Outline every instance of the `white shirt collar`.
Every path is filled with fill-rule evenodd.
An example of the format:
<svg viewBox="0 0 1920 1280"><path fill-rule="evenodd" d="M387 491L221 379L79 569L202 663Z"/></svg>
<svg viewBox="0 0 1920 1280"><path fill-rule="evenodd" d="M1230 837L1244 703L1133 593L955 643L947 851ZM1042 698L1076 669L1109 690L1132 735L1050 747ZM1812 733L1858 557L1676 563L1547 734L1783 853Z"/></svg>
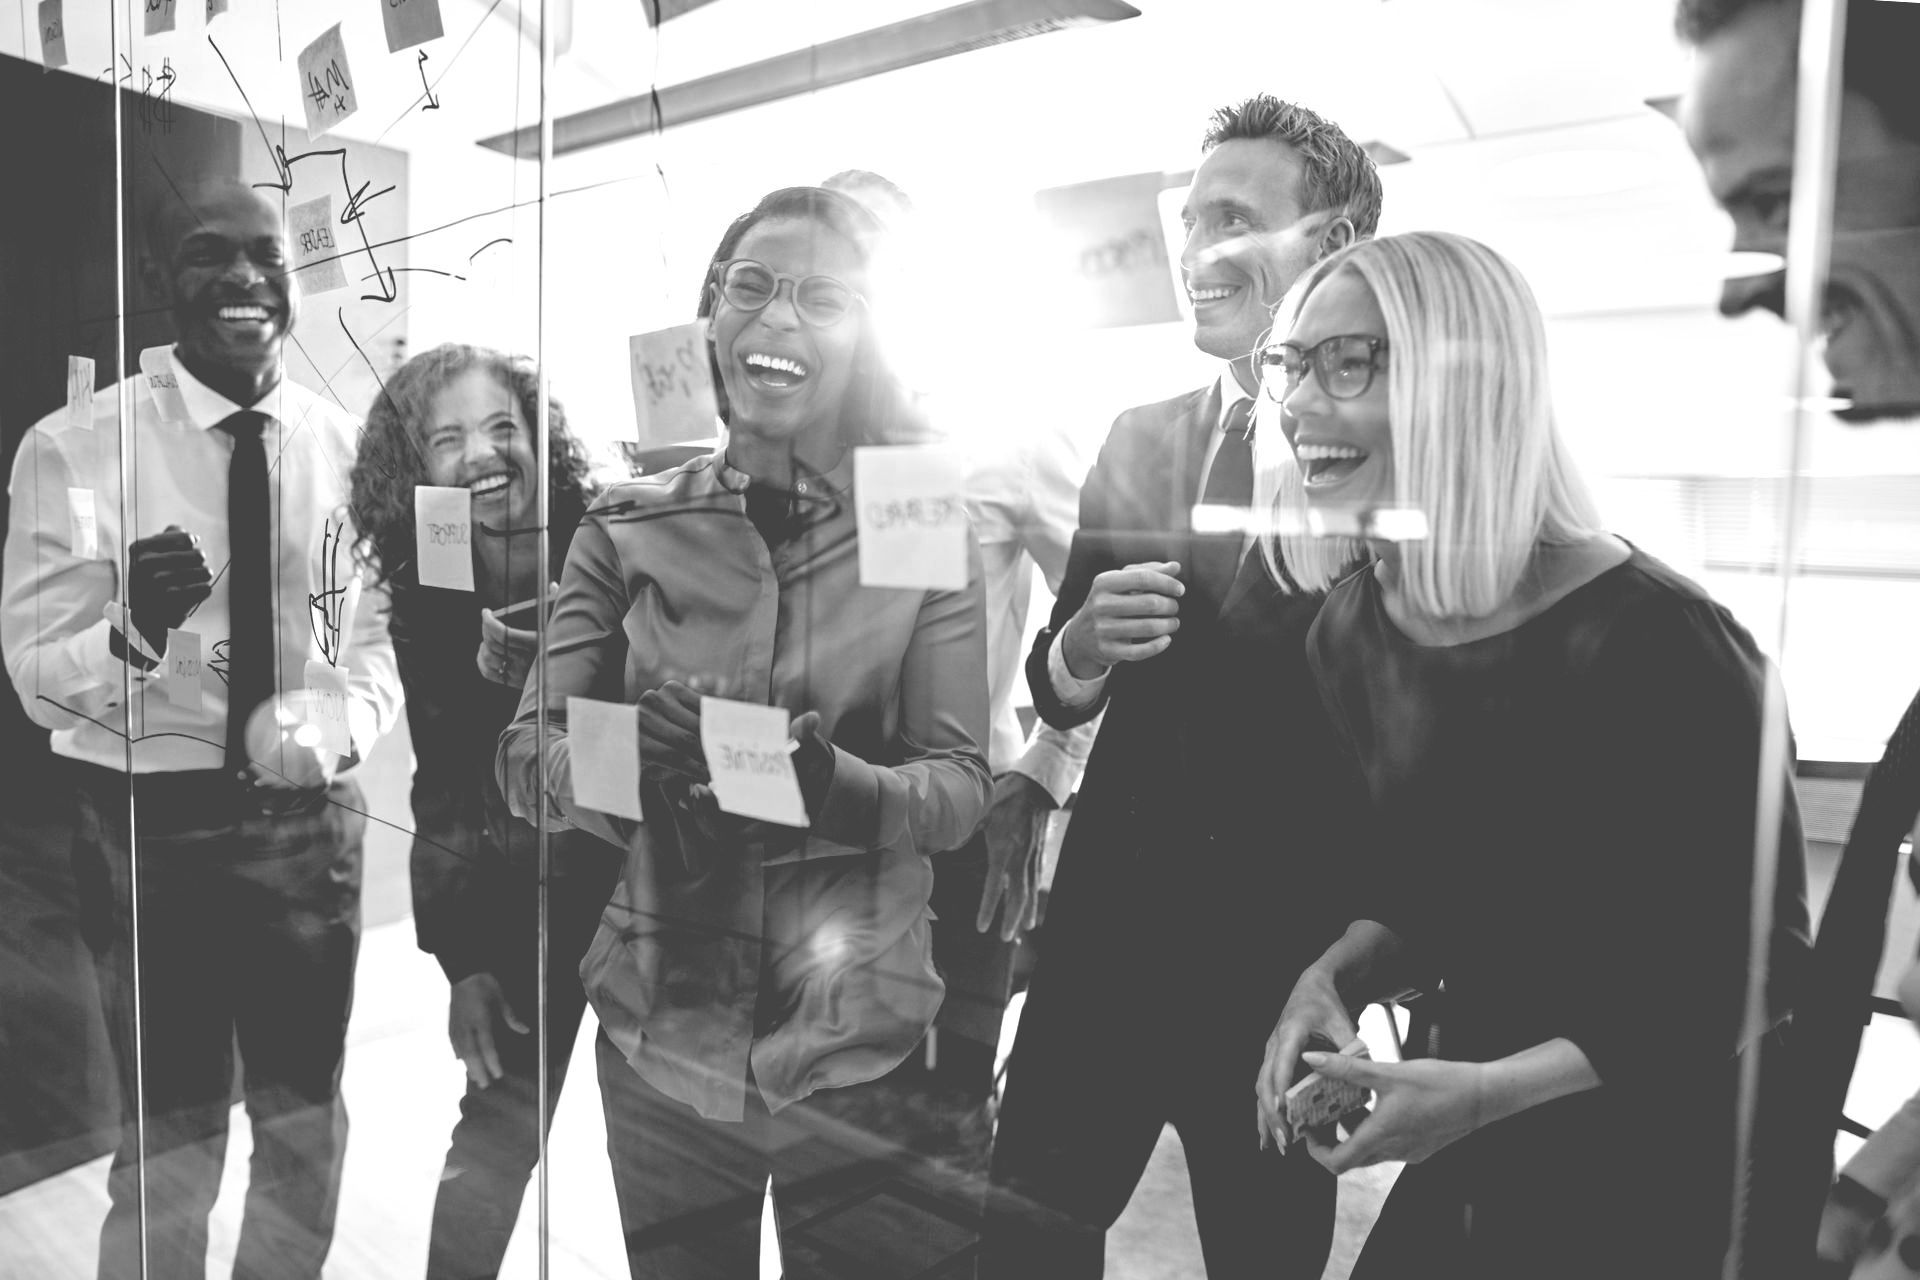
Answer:
<svg viewBox="0 0 1920 1280"><path fill-rule="evenodd" d="M238 405L197 378L180 358L176 347L168 352L177 379L182 399L191 422L202 429L212 429L232 414L250 407L284 422L285 414L279 402L288 385L284 373L276 387L251 406Z"/></svg>
<svg viewBox="0 0 1920 1280"><path fill-rule="evenodd" d="M1219 378L1220 397L1221 401L1219 418L1213 426L1216 433L1224 431L1230 414L1236 404L1241 401L1250 401L1254 398L1240 386L1229 363L1223 368Z"/></svg>

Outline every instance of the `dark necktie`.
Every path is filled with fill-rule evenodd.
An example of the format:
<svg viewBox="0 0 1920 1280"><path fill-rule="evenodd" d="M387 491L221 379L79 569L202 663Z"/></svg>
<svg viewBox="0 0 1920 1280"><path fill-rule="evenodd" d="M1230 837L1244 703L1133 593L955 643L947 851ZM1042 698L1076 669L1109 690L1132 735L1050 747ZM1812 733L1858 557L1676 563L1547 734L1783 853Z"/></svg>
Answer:
<svg viewBox="0 0 1920 1280"><path fill-rule="evenodd" d="M227 578L229 609L227 768L243 775L247 769L246 726L253 709L273 695L276 680L271 559L272 544L268 471L263 432L270 420L265 414L242 409L217 424L231 435L235 444L229 472L228 525L230 556Z"/></svg>
<svg viewBox="0 0 1920 1280"><path fill-rule="evenodd" d="M1251 506L1253 483L1251 399L1241 398L1231 408L1224 423L1221 443L1215 454L1200 502L1205 505L1232 508L1238 517ZM1224 601L1238 571L1243 552L1244 534L1237 519L1233 528L1223 532L1196 536L1193 543L1195 580L1216 611Z"/></svg>

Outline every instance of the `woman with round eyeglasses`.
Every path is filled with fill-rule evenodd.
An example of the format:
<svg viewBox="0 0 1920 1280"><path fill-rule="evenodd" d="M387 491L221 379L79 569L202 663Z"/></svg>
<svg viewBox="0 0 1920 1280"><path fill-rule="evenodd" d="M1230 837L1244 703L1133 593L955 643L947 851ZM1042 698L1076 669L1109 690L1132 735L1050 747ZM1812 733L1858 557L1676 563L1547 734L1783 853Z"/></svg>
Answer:
<svg viewBox="0 0 1920 1280"><path fill-rule="evenodd" d="M1743 1054L1772 1062L1808 941L1802 846L1790 779L1783 777L1766 1017L1743 1041L1756 819L1770 666L1745 629L1692 582L1607 533L1552 419L1542 318L1524 281L1506 260L1464 236L1415 232L1356 245L1321 262L1297 285L1288 337L1261 353L1291 453L1262 475L1288 529L1300 503L1332 527L1360 531L1371 563L1334 587L1308 639L1308 655L1336 731L1366 780L1373 883L1365 916L1297 980L1255 1085L1261 1126L1285 1143L1284 1096L1300 1064L1374 1092L1370 1117L1293 1136L1334 1172L1406 1160L1353 1276L1719 1276L1733 1211L1738 1083ZM1444 985L1435 1055L1392 1064L1304 1050L1313 1034L1347 1046L1363 1003ZM1744 1274L1795 1273L1786 1247L1757 1248L1748 1233ZM1747 1221L1785 1233L1787 1213L1771 1213L1755 1182ZM1284 539L1276 554L1311 589L1316 571ZM1379 515L1417 510L1422 527L1402 538Z"/></svg>
<svg viewBox="0 0 1920 1280"><path fill-rule="evenodd" d="M621 1217L634 1276L756 1276L763 1195L770 1176L789 1277L834 1254L796 1237L861 1247L857 1218L837 1211L899 1177L955 1207L977 1192L932 1159L985 1146L924 1084L927 1032L944 994L929 947L930 858L964 844L989 801L984 614L978 564L963 590L880 589L861 585L851 450L918 435L910 398L879 359L866 295L879 223L853 199L819 188L774 191L725 231L704 282L700 304L725 434L716 450L667 473L614 486L590 510L573 542L550 625L546 743L537 741L533 694L500 743L499 779L517 813L532 814L543 789L555 824L576 826L625 851L625 870L581 970L603 1030L596 1045ZM800 826L739 817L718 807L702 738L703 695L782 708L792 715L788 748L804 811ZM575 798L576 767L588 745L569 737L570 697L635 706L640 820L599 811ZM924 1194L888 1217L887 1268L931 1273L967 1244L945 1222L913 1225Z"/></svg>

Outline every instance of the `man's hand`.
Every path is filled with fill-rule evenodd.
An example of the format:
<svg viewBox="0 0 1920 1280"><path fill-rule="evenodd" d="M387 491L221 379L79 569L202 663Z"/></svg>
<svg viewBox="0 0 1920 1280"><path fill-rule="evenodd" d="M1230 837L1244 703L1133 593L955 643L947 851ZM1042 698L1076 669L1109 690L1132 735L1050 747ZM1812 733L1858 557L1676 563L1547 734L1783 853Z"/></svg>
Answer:
<svg viewBox="0 0 1920 1280"><path fill-rule="evenodd" d="M1314 1159L1335 1174L1387 1161L1420 1162L1477 1129L1488 1120L1484 1064L1430 1059L1381 1064L1355 1056L1311 1051L1302 1056L1307 1066L1326 1078L1351 1082L1376 1093L1371 1114L1352 1131L1347 1141L1334 1145L1323 1142L1319 1131L1309 1131L1305 1142Z"/></svg>
<svg viewBox="0 0 1920 1280"><path fill-rule="evenodd" d="M250 715L245 738L254 787L266 790L288 792L316 792L331 785L340 758L319 744L320 732L300 709L302 702L314 696L304 690L295 690L263 700Z"/></svg>
<svg viewBox="0 0 1920 1280"><path fill-rule="evenodd" d="M1256 1079L1257 1124L1263 1149L1271 1138L1284 1153L1288 1144L1288 1127L1285 1115L1285 1094L1293 1084L1309 1039L1317 1032L1334 1045L1347 1045L1357 1036L1354 1023L1331 981L1312 968L1299 977L1267 1043L1264 1059Z"/></svg>
<svg viewBox="0 0 1920 1280"><path fill-rule="evenodd" d="M1179 562L1144 562L1100 573L1093 580L1087 598L1062 631L1062 656L1070 673L1080 680L1094 680L1118 663L1144 660L1165 651L1179 625L1179 600L1186 589L1176 576L1180 568Z"/></svg>
<svg viewBox="0 0 1920 1280"><path fill-rule="evenodd" d="M709 778L701 737L700 709L702 692L678 681L669 681L659 688L640 695L638 706L642 776L661 780L674 776L695 783L706 783Z"/></svg>
<svg viewBox="0 0 1920 1280"><path fill-rule="evenodd" d="M1035 780L1019 772L1007 772L996 780L992 804L984 824L989 864L976 919L977 932L989 931L997 908L1003 905L1001 939L1011 942L1035 925L1038 906L1038 877L1049 812L1056 807L1053 797Z"/></svg>
<svg viewBox="0 0 1920 1280"><path fill-rule="evenodd" d="M511 627L500 621L493 610L483 608L481 612L482 639L476 656L476 666L485 679L517 690L523 688L537 656L538 636L536 631ZM549 593L557 592L557 584L550 584ZM545 598L537 601L537 607L545 607Z"/></svg>
<svg viewBox="0 0 1920 1280"><path fill-rule="evenodd" d="M452 985L449 1011L448 1032L453 1051L465 1065L469 1078L476 1087L485 1088L504 1074L498 1051L495 1028L496 1021L521 1036L529 1033L529 1027L514 1011L493 975L483 972L470 975Z"/></svg>
<svg viewBox="0 0 1920 1280"><path fill-rule="evenodd" d="M194 607L210 596L212 578L196 537L176 525L169 525L163 532L131 543L128 549L127 607L134 625L155 653L165 653L168 629L180 627Z"/></svg>

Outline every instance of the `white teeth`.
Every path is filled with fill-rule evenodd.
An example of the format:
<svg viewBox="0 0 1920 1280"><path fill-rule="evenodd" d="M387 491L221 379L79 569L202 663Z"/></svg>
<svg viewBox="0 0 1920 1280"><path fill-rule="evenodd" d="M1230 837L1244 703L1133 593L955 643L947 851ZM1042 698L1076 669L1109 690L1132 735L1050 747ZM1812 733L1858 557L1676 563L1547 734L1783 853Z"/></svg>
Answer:
<svg viewBox="0 0 1920 1280"><path fill-rule="evenodd" d="M508 487L510 483L510 477L503 473L495 473L473 481L468 486L471 496L483 497Z"/></svg>
<svg viewBox="0 0 1920 1280"><path fill-rule="evenodd" d="M788 357L759 353L751 353L743 356L743 362L750 366L788 373L796 377L805 378L808 373L807 368L799 362Z"/></svg>
<svg viewBox="0 0 1920 1280"><path fill-rule="evenodd" d="M1363 451L1345 446L1309 444L1296 444L1294 452L1300 462L1309 462L1363 458L1368 455Z"/></svg>
<svg viewBox="0 0 1920 1280"><path fill-rule="evenodd" d="M266 308L259 306L241 305L220 307L218 314L221 320L266 322L270 317Z"/></svg>
<svg viewBox="0 0 1920 1280"><path fill-rule="evenodd" d="M1191 301L1198 303L1216 301L1227 297L1236 291L1232 286L1206 289L1190 289L1189 293Z"/></svg>

